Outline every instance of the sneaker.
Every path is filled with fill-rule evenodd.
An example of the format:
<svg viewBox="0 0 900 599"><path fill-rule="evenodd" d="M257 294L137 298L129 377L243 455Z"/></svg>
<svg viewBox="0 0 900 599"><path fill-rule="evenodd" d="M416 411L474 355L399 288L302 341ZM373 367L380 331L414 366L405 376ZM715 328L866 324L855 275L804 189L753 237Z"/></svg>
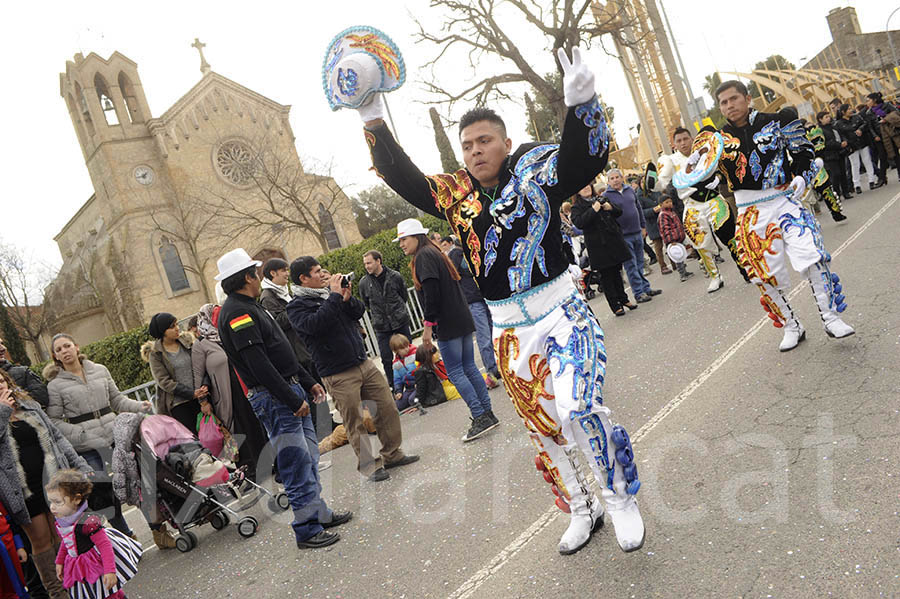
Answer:
<svg viewBox="0 0 900 599"><path fill-rule="evenodd" d="M647 295L651 296L651 297L659 295L662 293L662 290L656 289L649 289L647 293Z"/></svg>
<svg viewBox="0 0 900 599"><path fill-rule="evenodd" d="M861 187L857 186L856 185L855 190L856 195L859 195L863 193Z"/></svg>
<svg viewBox="0 0 900 599"><path fill-rule="evenodd" d="M684 282L689 278L687 274L688 273L681 273L680 276L680 282Z"/></svg>
<svg viewBox="0 0 900 599"><path fill-rule="evenodd" d="M297 541L297 547L302 549L309 548L320 548L329 546L339 541L341 536L337 533L323 530L312 537L303 541Z"/></svg>
<svg viewBox="0 0 900 599"><path fill-rule="evenodd" d="M325 529L341 525L351 520L353 516L352 511L346 511L344 512L333 512L332 519L330 522L320 522L321 526Z"/></svg>
<svg viewBox="0 0 900 599"><path fill-rule="evenodd" d="M652 300L652 297L648 294L643 294L645 295L637 296L636 298L636 302L641 303L643 303L648 302Z"/></svg>
<svg viewBox="0 0 900 599"><path fill-rule="evenodd" d="M367 477L369 482L380 482L386 480L390 478L390 474L383 468L379 468Z"/></svg>
<svg viewBox="0 0 900 599"><path fill-rule="evenodd" d="M499 424L499 421L491 410L489 410L485 413L493 424Z"/></svg>
<svg viewBox="0 0 900 599"><path fill-rule="evenodd" d="M492 429L499 425L499 422L494 423L486 413L484 413L473 419L470 427L466 434L462 439L464 443L472 441L482 436Z"/></svg>

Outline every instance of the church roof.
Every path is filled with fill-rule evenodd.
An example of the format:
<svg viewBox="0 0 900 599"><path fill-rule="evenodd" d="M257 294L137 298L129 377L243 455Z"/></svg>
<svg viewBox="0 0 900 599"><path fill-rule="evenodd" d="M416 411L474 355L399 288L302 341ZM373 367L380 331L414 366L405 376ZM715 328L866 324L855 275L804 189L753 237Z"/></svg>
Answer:
<svg viewBox="0 0 900 599"><path fill-rule="evenodd" d="M189 90L161 115L152 121L158 121L165 125L176 119L193 104L196 99L204 96L204 92L209 91L216 87L220 87L238 96L269 108L275 111L287 114L290 110L290 105L282 105L236 82L213 71L209 71Z"/></svg>

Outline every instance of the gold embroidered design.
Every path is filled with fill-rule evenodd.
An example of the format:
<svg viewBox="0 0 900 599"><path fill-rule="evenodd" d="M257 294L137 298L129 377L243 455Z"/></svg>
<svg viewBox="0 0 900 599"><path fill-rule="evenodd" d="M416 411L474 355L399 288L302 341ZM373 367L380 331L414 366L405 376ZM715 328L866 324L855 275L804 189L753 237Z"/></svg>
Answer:
<svg viewBox="0 0 900 599"><path fill-rule="evenodd" d="M536 354L529 357L529 368L533 378L529 380L517 376L510 367L510 361L519 358L519 340L515 333L515 329L505 329L495 343L495 347L499 372L517 413L523 420L528 430L553 439L559 446L567 443L562 433L561 427L542 407L539 399L555 400L553 394L546 391L545 382L551 371L546 359Z"/></svg>
<svg viewBox="0 0 900 599"><path fill-rule="evenodd" d="M771 247L776 239L782 239L782 233L775 223L769 223L766 228L764 237L760 237L753 229L759 219L759 209L755 206L750 206L740 215L737 225L736 241L741 264L751 278L756 278L776 288L777 282L775 276L771 274L765 257L767 253L773 255L777 252Z"/></svg>

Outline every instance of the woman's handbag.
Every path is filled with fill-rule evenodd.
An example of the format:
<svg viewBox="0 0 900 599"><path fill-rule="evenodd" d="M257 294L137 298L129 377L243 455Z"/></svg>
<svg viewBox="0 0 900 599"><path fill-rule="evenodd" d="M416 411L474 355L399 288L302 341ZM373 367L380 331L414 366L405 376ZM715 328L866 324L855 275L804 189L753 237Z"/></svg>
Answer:
<svg viewBox="0 0 900 599"><path fill-rule="evenodd" d="M197 423L198 439L203 446L210 451L213 455L218 457L222 452L225 443L224 436L219 427L219 423L215 416L200 413L197 418Z"/></svg>

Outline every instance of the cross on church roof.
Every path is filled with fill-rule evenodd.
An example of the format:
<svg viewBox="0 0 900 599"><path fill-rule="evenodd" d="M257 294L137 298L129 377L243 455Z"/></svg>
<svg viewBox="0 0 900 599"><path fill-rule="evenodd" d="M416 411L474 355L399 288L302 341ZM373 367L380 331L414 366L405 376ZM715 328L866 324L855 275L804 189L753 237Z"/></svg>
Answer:
<svg viewBox="0 0 900 599"><path fill-rule="evenodd" d="M211 68L209 64L206 60L203 53L203 49L207 44L200 42L198 38L195 38L194 43L190 46L197 49L200 55L201 60L201 64L200 69L204 75L209 72Z"/></svg>

